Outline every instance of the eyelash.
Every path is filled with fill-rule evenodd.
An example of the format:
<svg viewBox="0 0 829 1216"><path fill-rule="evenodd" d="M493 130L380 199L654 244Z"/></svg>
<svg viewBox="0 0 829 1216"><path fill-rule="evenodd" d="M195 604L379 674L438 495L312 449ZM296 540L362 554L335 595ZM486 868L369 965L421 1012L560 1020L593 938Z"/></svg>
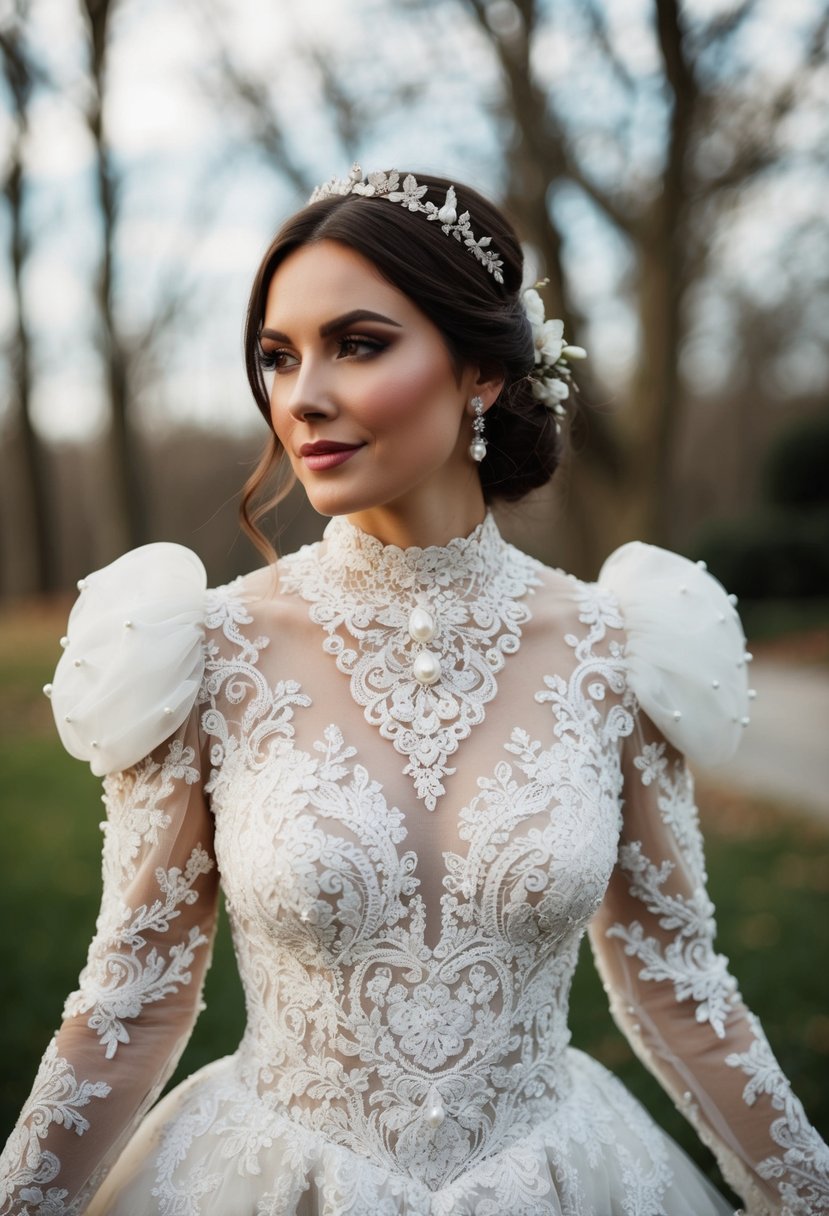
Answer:
<svg viewBox="0 0 829 1216"><path fill-rule="evenodd" d="M338 339L339 352L338 357L370 358L386 349L387 343L375 338L370 338L363 335L345 335ZM280 357L289 353L282 349L277 349L266 351L260 347L258 354L259 364L264 371L280 371L284 365L279 362ZM367 348L367 353L346 355L343 348L349 346Z"/></svg>

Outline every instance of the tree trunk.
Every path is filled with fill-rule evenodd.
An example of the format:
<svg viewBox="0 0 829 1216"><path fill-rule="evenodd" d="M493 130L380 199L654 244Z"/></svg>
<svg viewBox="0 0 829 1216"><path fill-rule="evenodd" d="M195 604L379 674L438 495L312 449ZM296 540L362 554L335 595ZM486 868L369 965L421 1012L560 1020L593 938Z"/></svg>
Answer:
<svg viewBox="0 0 829 1216"><path fill-rule="evenodd" d="M82 0L90 37L90 73L93 92L86 117L95 148L95 185L101 228L101 257L96 289L102 347L110 409L110 484L104 497L110 516L102 521L107 548L121 550L145 543L147 539L147 512L140 466L140 453L130 419L131 392L129 351L119 330L115 314L113 260L118 211L118 182L104 131L104 109L108 24L115 6L112 0Z"/></svg>
<svg viewBox="0 0 829 1216"><path fill-rule="evenodd" d="M22 274L26 253L26 243L23 227L22 198L22 166L17 156L7 179L6 195L9 201L11 217L11 247L12 281L16 319L14 337L14 375L23 464L27 497L25 516L29 523L31 552L33 556L34 589L42 594L57 590L59 580L56 564L56 544L51 525L51 488L44 445L34 427L31 415L31 340L26 321L22 293Z"/></svg>
<svg viewBox="0 0 829 1216"><path fill-rule="evenodd" d="M22 144L28 122L28 104L33 82L31 66L24 51L22 24L26 8L18 8L17 15L19 24L6 28L0 41L4 72L13 104L15 129L3 191L8 204L10 221L9 254L15 314L12 354L16 424L18 429L24 502L16 517L25 520L25 535L18 543L31 555L24 575L28 588L45 594L57 588L56 545L51 526L51 487L44 446L33 425L31 414L31 338L26 320L22 289L22 278L28 247L24 223L24 183Z"/></svg>

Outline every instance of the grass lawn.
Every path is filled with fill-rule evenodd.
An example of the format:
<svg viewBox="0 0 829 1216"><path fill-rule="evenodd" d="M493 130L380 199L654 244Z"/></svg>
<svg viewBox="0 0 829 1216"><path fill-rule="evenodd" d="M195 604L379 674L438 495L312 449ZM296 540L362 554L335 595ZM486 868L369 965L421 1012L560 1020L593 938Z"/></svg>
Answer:
<svg viewBox="0 0 829 1216"><path fill-rule="evenodd" d="M0 1081L0 1144L10 1130L30 1087L39 1058L58 1020L66 993L74 987L94 925L100 886L99 784L80 763L68 757L57 742L48 704L39 691L53 669L65 613L36 608L0 620L0 832L4 845L0 861L0 1035L2 1066ZM719 910L719 948L730 957L746 1000L761 1017L772 1045L820 1132L829 1132L829 835L819 826L794 811L711 788L702 791L701 804L707 839L711 894ZM586 948L577 974L571 1005L574 1042L617 1072L695 1159L710 1170L710 1159L667 1098L637 1062L609 1018L605 999ZM206 989L207 1010L200 1019L174 1082L209 1060L234 1049L243 1027L243 1005L226 926L223 920Z"/></svg>

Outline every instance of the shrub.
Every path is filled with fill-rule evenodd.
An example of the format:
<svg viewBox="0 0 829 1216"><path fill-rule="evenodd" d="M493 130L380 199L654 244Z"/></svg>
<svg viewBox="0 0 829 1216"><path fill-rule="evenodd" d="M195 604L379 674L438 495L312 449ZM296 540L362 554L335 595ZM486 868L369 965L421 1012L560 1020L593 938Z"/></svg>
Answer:
<svg viewBox="0 0 829 1216"><path fill-rule="evenodd" d="M763 481L764 497L768 502L783 507L803 508L815 506L829 506L829 412L797 422L787 429L770 450L765 464Z"/></svg>
<svg viewBox="0 0 829 1216"><path fill-rule="evenodd" d="M711 525L701 534L695 547L695 556L705 559L711 571L728 589L742 598L796 598L829 594L829 509L801 511L765 507L750 517Z"/></svg>

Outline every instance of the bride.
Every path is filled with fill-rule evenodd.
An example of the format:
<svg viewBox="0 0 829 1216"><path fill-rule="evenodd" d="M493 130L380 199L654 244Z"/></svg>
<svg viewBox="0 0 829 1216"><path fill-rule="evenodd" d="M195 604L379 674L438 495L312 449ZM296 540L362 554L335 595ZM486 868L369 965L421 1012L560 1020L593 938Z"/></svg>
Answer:
<svg viewBox="0 0 829 1216"><path fill-rule="evenodd" d="M213 592L196 556L174 544L147 545L83 580L50 696L63 743L105 778L104 896L87 963L0 1163L0 1214L108 1213L123 1216L474 1216L713 1216L733 1210L615 1078L568 1043L568 993L582 935L587 931L616 1021L714 1154L751 1216L829 1214L829 1152L809 1124L717 949L687 758L712 763L734 750L749 715L744 639L732 602L702 567L646 544L627 544L608 559L595 585L545 567L503 541L488 507L545 483L556 469L579 348L568 347L534 291L522 292L522 251L505 217L475 191L440 178L354 172L328 184L276 236L254 280L246 333L246 362L254 398L270 430L269 449L243 500L246 524L257 536L255 504L275 464L294 474L328 524L323 540ZM191 1031L209 958L220 879L227 901L249 1020L238 1051L205 1067L154 1105Z"/></svg>

